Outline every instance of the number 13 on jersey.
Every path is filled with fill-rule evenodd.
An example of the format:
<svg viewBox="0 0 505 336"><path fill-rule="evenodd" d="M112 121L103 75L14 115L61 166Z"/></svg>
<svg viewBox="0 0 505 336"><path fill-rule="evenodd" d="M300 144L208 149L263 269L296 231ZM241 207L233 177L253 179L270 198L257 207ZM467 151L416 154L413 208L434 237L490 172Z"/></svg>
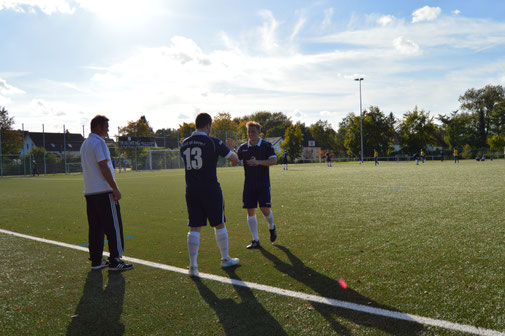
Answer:
<svg viewBox="0 0 505 336"><path fill-rule="evenodd" d="M195 147L191 148L187 148L183 153L185 161L186 166L186 170L198 170L202 167L203 163L202 156L202 149L199 147Z"/></svg>

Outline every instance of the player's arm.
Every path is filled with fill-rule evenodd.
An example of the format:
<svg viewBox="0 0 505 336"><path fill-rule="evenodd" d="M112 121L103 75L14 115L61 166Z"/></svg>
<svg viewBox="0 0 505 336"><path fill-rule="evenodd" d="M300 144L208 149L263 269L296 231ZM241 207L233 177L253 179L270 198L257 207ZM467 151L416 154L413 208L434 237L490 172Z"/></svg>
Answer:
<svg viewBox="0 0 505 336"><path fill-rule="evenodd" d="M231 154L228 154L225 158L231 162L232 166L236 166L237 165L239 160L238 155L238 154L235 148L233 139L232 138L228 138L226 141L226 146L230 151Z"/></svg>
<svg viewBox="0 0 505 336"><path fill-rule="evenodd" d="M237 154L232 151L231 150L229 155L225 157L232 165L232 166L236 166L237 165L239 160Z"/></svg>
<svg viewBox="0 0 505 336"><path fill-rule="evenodd" d="M277 158L276 156L272 156L265 160L263 160L251 159L247 161L247 164L251 166L259 165L266 166L272 166L277 164Z"/></svg>
<svg viewBox="0 0 505 336"><path fill-rule="evenodd" d="M106 159L101 161L100 162L99 160L98 165L103 176L106 181L110 186L112 188L113 196L115 201L119 201L121 198L121 194L113 178L107 162L108 160Z"/></svg>

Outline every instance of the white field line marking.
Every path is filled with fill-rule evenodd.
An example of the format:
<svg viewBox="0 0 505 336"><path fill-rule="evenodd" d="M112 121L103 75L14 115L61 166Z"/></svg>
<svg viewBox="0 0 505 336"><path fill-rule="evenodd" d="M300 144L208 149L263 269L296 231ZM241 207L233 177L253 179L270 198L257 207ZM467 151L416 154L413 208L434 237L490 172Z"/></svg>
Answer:
<svg viewBox="0 0 505 336"><path fill-rule="evenodd" d="M205 273L200 273L200 278L212 280L231 285L240 286L304 300L352 310L390 318L408 321L431 326L480 335L505 336L504 332L467 325L405 313L386 310L324 297L297 292L275 287L253 283ZM0 233L19 237L73 249L88 252L88 248L61 242L46 239L0 229ZM134 263L183 274L188 274L188 270L186 269L144 260L131 257L124 256L123 259ZM104 255L109 255L105 251Z"/></svg>

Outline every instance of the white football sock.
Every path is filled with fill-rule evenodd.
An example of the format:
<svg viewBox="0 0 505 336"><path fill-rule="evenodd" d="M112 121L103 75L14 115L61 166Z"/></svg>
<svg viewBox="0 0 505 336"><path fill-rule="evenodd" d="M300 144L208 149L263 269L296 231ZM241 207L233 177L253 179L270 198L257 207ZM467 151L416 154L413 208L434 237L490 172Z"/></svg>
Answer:
<svg viewBox="0 0 505 336"><path fill-rule="evenodd" d="M253 237L253 240L258 241L259 241L258 228L256 215L252 215L254 216L248 216L247 219L248 225Z"/></svg>
<svg viewBox="0 0 505 336"><path fill-rule="evenodd" d="M222 260L226 260L230 259L228 252L228 245L229 247L228 240L228 235L226 227L223 227L225 228L215 230L215 238L221 254Z"/></svg>
<svg viewBox="0 0 505 336"><path fill-rule="evenodd" d="M273 222L273 213L270 209L270 212L268 216L264 216L268 223L270 231L271 230L275 228L275 226Z"/></svg>
<svg viewBox="0 0 505 336"><path fill-rule="evenodd" d="M198 251L199 247L200 233L195 231L190 231L188 234L187 241L188 249L190 260L190 266L193 267L197 267L197 261Z"/></svg>

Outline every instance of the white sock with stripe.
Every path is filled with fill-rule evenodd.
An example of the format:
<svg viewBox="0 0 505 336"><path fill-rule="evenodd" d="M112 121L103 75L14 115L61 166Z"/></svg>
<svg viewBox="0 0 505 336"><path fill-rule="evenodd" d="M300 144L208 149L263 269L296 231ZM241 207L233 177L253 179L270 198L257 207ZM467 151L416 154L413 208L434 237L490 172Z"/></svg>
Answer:
<svg viewBox="0 0 505 336"><path fill-rule="evenodd" d="M221 254L222 260L226 260L230 259L228 249L229 251L228 235L226 227L223 227L225 228L215 230L215 238Z"/></svg>
<svg viewBox="0 0 505 336"><path fill-rule="evenodd" d="M268 223L270 231L271 230L275 228L275 226L273 222L273 213L270 209L270 212L268 216L264 216Z"/></svg>
<svg viewBox="0 0 505 336"><path fill-rule="evenodd" d="M190 266L193 267L197 267L197 260L199 245L200 236L200 232L192 231L191 230L188 234L187 241L188 249L190 260Z"/></svg>
<svg viewBox="0 0 505 336"><path fill-rule="evenodd" d="M258 228L256 215L252 215L254 216L249 216L247 217L247 221L251 234L252 232L253 240L258 241L259 241Z"/></svg>

